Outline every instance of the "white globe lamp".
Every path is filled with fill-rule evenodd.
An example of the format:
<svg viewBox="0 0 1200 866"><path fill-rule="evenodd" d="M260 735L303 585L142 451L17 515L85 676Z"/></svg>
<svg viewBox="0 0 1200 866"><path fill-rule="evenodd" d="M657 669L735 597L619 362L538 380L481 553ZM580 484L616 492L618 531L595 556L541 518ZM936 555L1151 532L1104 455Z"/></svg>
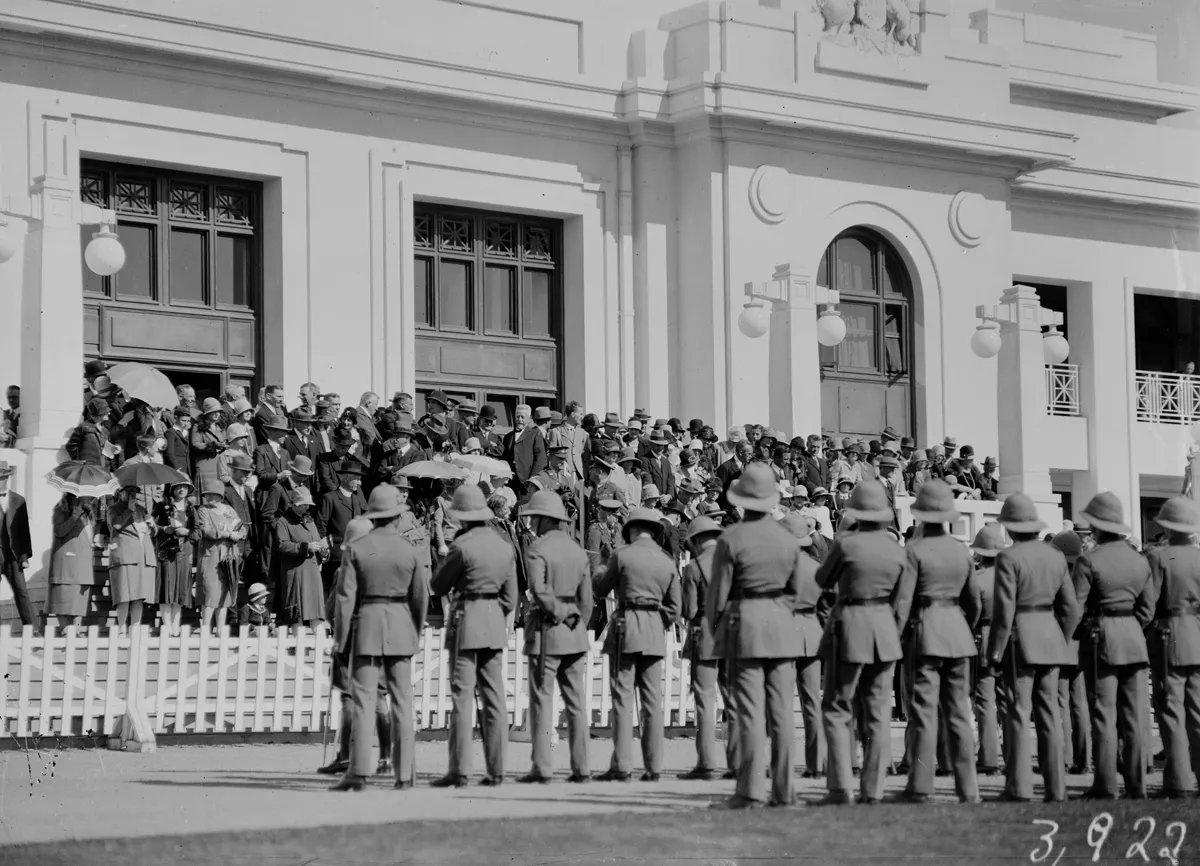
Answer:
<svg viewBox="0 0 1200 866"><path fill-rule="evenodd" d="M991 322L986 322L978 326L970 341L971 350L979 357L985 359L995 357L1000 351L1002 344L1002 340L997 323Z"/></svg>
<svg viewBox="0 0 1200 866"><path fill-rule="evenodd" d="M768 332L770 325L770 311L765 304L758 300L752 300L746 303L738 319L739 330L746 336L753 339L761 337Z"/></svg>
<svg viewBox="0 0 1200 866"><path fill-rule="evenodd" d="M125 262L125 252L116 234L106 225L102 225L99 232L95 233L85 249L85 261L90 270L101 276L111 276L121 269Z"/></svg>
<svg viewBox="0 0 1200 866"><path fill-rule="evenodd" d="M8 262L15 254L17 249L17 240L15 234L9 230L7 221L0 218L0 263Z"/></svg>
<svg viewBox="0 0 1200 866"><path fill-rule="evenodd" d="M845 321L833 306L827 306L820 312L817 323L817 339L822 346L831 347L838 345L844 340L847 330Z"/></svg>
<svg viewBox="0 0 1200 866"><path fill-rule="evenodd" d="M1045 362L1051 365L1061 364L1066 361L1070 350L1069 344L1055 326L1051 326L1047 333L1043 335L1043 351Z"/></svg>

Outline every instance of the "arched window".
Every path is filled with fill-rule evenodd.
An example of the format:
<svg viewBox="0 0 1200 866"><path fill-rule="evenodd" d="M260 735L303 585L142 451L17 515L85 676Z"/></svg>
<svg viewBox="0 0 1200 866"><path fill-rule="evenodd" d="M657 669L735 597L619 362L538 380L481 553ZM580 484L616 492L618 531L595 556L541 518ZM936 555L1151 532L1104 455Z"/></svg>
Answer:
<svg viewBox="0 0 1200 866"><path fill-rule="evenodd" d="M880 235L867 229L853 228L841 233L828 247L818 268L817 283L840 292L839 310L847 326L847 336L837 347L820 349L822 380L822 417L824 426L834 432L876 436L887 425L903 435L914 435L911 380L912 360L912 290L907 271L896 250Z"/></svg>

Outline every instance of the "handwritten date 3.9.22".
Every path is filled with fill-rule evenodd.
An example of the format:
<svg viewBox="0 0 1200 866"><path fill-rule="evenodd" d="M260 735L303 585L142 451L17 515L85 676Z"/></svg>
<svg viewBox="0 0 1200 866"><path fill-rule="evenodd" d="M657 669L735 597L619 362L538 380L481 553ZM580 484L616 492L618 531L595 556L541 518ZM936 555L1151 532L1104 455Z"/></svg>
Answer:
<svg viewBox="0 0 1200 866"><path fill-rule="evenodd" d="M1134 839L1124 850L1124 859L1148 863L1163 862L1179 866L1181 853L1187 836L1187 825L1181 821L1168 822L1160 833L1155 817L1145 816L1135 821L1132 828ZM1033 819L1033 826L1045 831L1039 836L1039 843L1029 854L1030 863L1057 866L1067 852L1067 842L1059 835L1060 823L1047 819ZM1114 818L1109 812L1102 812L1093 817L1088 825L1084 842L1092 850L1091 863L1100 862L1103 856L1106 860L1121 859L1121 852L1110 844L1110 850L1104 850L1114 826ZM1081 859L1078 854L1070 858L1077 863Z"/></svg>

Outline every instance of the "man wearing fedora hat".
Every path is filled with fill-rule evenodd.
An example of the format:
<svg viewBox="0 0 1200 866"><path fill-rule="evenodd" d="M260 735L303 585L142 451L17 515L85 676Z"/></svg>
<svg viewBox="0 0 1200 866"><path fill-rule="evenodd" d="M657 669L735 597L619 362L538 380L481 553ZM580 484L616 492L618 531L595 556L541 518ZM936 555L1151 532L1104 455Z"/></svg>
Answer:
<svg viewBox="0 0 1200 866"><path fill-rule="evenodd" d="M726 808L757 808L768 800L763 767L766 763L764 731L771 738L770 763L772 779L770 804L785 807L793 804L791 751L794 731L792 708L796 672L795 659L804 655L805 635L796 625L794 612L799 604L804 569L813 565L802 553L795 537L769 517L779 501L779 493L775 474L769 466L755 462L748 466L726 494L731 504L743 510L743 521L720 536L713 557L710 589L706 601L706 613L716 632L716 654L726 658L736 729L739 741L736 794L720 806Z"/></svg>
<svg viewBox="0 0 1200 866"><path fill-rule="evenodd" d="M610 680L614 733L614 748L609 770L598 778L602 781L630 781L632 764L633 690L636 684L641 708L640 723L643 766L642 781L659 781L663 740L661 687L666 649L665 628L679 616L681 595L675 563L661 550L660 541L664 531L659 513L647 508L633 508L621 530L626 545L617 549L594 587L597 600L614 593L618 604L602 650L612 658Z"/></svg>
<svg viewBox="0 0 1200 866"><path fill-rule="evenodd" d="M539 406L532 410L530 423L521 431L514 441L512 463L516 479L524 489L529 480L540 473L548 464L547 441L547 432L551 416L549 407Z"/></svg>
<svg viewBox="0 0 1200 866"><path fill-rule="evenodd" d="M591 569L587 555L563 528L570 518L559 497L548 489L535 492L521 509L521 515L530 518L535 540L525 548L525 564L528 586L534 602L525 621L524 653L529 659L529 702L532 736L532 767L530 773L518 780L525 783L546 783L552 779L551 747L553 685L557 681L568 719L571 774L568 781L582 783L591 778L587 752L589 731L584 702L586 665L590 644L586 628L593 609Z"/></svg>
<svg viewBox="0 0 1200 866"><path fill-rule="evenodd" d="M1116 798L1118 765L1124 779L1126 798L1145 797L1145 737L1140 724L1146 713L1147 670L1149 658L1144 631L1154 617L1154 593L1148 561L1132 549L1123 538L1132 530L1124 523L1122 502L1107 490L1094 496L1081 513L1096 535L1096 547L1080 556L1074 567L1074 590L1084 618L1080 631L1080 658L1090 695L1094 768L1093 785L1084 798L1109 799ZM1123 745L1118 759L1118 735Z"/></svg>
<svg viewBox="0 0 1200 866"><path fill-rule="evenodd" d="M370 484L371 488L380 483L390 483L397 471L413 463L431 458L429 452L415 444L412 439L413 433L411 415L399 414L390 410L382 414L376 426L380 436L372 447L371 456Z"/></svg>
<svg viewBox="0 0 1200 866"><path fill-rule="evenodd" d="M471 700L477 688L481 703L480 720L486 767L483 785L494 786L503 783L508 728L502 655L508 641L506 619L518 603L517 573L513 547L488 525L494 517L479 486L462 484L454 491L450 514L462 526L431 583L432 592L439 596L455 593L450 610L452 653L451 683L453 708L448 775L433 783L436 787L465 787L470 768L471 732Z"/></svg>
<svg viewBox="0 0 1200 866"><path fill-rule="evenodd" d="M1078 605L1064 556L1055 547L1039 542L1039 532L1045 527L1032 500L1024 493L1013 493L1005 499L998 520L1008 532L1014 543L996 556L993 613L986 657L1000 671L1008 690L1004 731L1006 785L1001 800L1025 802L1031 799L1033 790L1032 767L1028 729L1032 713L1038 748L1038 757L1048 802L1065 800L1064 758L1058 707L1058 668L1069 661L1067 642L1079 621Z"/></svg>
<svg viewBox="0 0 1200 866"><path fill-rule="evenodd" d="M977 532L971 547L977 562L974 580L979 593L980 615L975 627L975 640L978 656L975 662L973 700L978 736L977 773L992 776L999 772L1000 760L999 724L995 669L985 661L994 606L995 557L1009 544L1002 524L991 522Z"/></svg>
<svg viewBox="0 0 1200 866"><path fill-rule="evenodd" d="M292 428L291 432L285 436L282 445L291 457L303 455L315 462L322 452L318 439L313 434L313 425L315 417L308 405L302 405L291 412L290 417Z"/></svg>
<svg viewBox="0 0 1200 866"><path fill-rule="evenodd" d="M970 717L971 663L978 652L972 631L981 613L981 601L971 558L960 542L946 532L945 524L958 520L952 492L944 482L928 481L910 508L913 520L922 524L922 535L904 548L909 562L899 593L911 600L913 613L908 626L909 646L906 661L911 673L911 696L907 714L910 766L904 798L912 802L927 802L933 792L939 723L944 726L958 796L961 802L979 802L979 795Z"/></svg>
<svg viewBox="0 0 1200 866"><path fill-rule="evenodd" d="M365 474L369 468L360 458L351 453L355 442L353 432L343 427L338 427L331 434L332 449L318 457L314 464L317 482L316 484L319 495L337 490L340 482L339 471L343 460L348 458L357 460L363 464Z"/></svg>
<svg viewBox="0 0 1200 866"><path fill-rule="evenodd" d="M380 677L385 678L390 699L392 750L396 789L411 788L415 782L415 742L412 699L411 658L418 649L429 603L429 570L413 546L400 535L398 526L405 507L401 498L390 485L377 486L362 517L375 526L368 534L347 545L337 583L333 638L337 653L351 656L353 717L351 725L351 760L344 777L333 790L362 790L372 769L372 746L377 727L375 719Z"/></svg>
<svg viewBox="0 0 1200 866"><path fill-rule="evenodd" d="M330 556L322 567L322 582L325 595L329 595L341 563L341 549L346 528L352 520L367 512L368 504L361 491L364 468L359 460L348 458L339 466L339 488L321 495L315 517L318 533L330 541Z"/></svg>
<svg viewBox="0 0 1200 866"><path fill-rule="evenodd" d="M890 759L889 702L889 693L895 665L902 657L900 629L908 617L911 598L900 591L909 564L902 548L884 530L895 516L882 486L876 482L863 482L854 489L844 509L844 515L855 522L855 531L839 535L815 580L824 591L836 588L838 599L825 632L822 649L827 659L826 682L822 700L823 721L829 755L827 803L853 803L851 762L854 749L851 727L857 703L864 740L864 758L860 778L860 795L864 802L880 801Z"/></svg>
<svg viewBox="0 0 1200 866"><path fill-rule="evenodd" d="M1154 627L1149 631L1157 645L1153 652L1161 696L1159 718L1165 754L1163 792L1166 797L1186 796L1192 783L1189 772L1200 779L1200 552L1194 544L1195 535L1200 532L1200 511L1190 498L1174 497L1163 505L1154 521L1168 533L1166 545L1149 550L1148 557L1157 596Z"/></svg>

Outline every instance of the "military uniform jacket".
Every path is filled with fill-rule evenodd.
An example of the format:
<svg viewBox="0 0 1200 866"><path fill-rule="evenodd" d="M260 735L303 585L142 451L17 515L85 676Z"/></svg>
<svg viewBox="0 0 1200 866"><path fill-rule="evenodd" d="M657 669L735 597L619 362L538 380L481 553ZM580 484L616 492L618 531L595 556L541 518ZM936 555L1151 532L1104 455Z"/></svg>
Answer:
<svg viewBox="0 0 1200 866"><path fill-rule="evenodd" d="M816 653L820 639L820 629L816 622L815 609L820 594L815 582L815 563L803 553L794 536L769 517L738 524L724 531L718 540L713 559L710 590L707 601L707 616L714 625L717 656L750 659L795 658ZM812 615L812 625L806 629L803 621L796 616L798 608ZM777 597L751 597L773 592ZM736 632L731 630L736 617Z"/></svg>
<svg viewBox="0 0 1200 866"><path fill-rule="evenodd" d="M461 594L497 594L497 598L472 599L460 598L455 603L464 609L461 621L462 635L454 638L463 650L502 649L507 646L506 618L515 606L518 594L514 551L512 546L491 527L482 526L460 533L450 546L449 552L432 581L431 588L436 595L444 595L452 591Z"/></svg>
<svg viewBox="0 0 1200 866"><path fill-rule="evenodd" d="M587 553L591 566L593 577L599 577L607 567L608 562L616 546L616 539L612 530L600 522L594 522L589 526L586 538Z"/></svg>
<svg viewBox="0 0 1200 866"><path fill-rule="evenodd" d="M834 632L826 631L825 639L835 636L838 660L856 664L898 661L902 656L900 633L908 617L911 595L903 592L905 584L911 587L911 582L903 579L909 567L905 552L886 532L851 532L836 540L827 558L818 570L816 581L822 589L836 588L838 599L830 618ZM852 604L850 600L878 600L875 604Z"/></svg>
<svg viewBox="0 0 1200 866"><path fill-rule="evenodd" d="M980 615L982 605L970 555L965 547L955 537L943 534L915 539L904 548L909 565L904 579L912 585L902 591L914 600L910 623L914 644L914 655L956 659L975 656L977 651L972 630Z"/></svg>
<svg viewBox="0 0 1200 866"><path fill-rule="evenodd" d="M634 653L658 657L665 656L665 624L677 619L681 605L681 589L675 564L650 536L641 536L631 544L618 548L610 558L607 568L596 582L595 594L600 599L615 591L618 602L617 620L623 618L623 638L620 649L623 654ZM617 647L617 629L610 625L603 649L604 653L615 654ZM648 605L657 604L657 609L620 609L627 601Z"/></svg>
<svg viewBox="0 0 1200 866"><path fill-rule="evenodd" d="M586 652L591 648L587 628L593 608L591 570L587 555L569 535L561 530L553 530L534 540L525 550L525 564L529 590L537 604L530 612L526 622L524 650L528 656L541 653L541 620L546 619L546 655L563 656ZM571 629L562 621L572 613L579 613L579 622Z"/></svg>
<svg viewBox="0 0 1200 866"><path fill-rule="evenodd" d="M1169 629L1167 640L1167 660L1171 666L1200 665L1200 551L1192 546L1174 545L1150 550L1148 556L1156 600L1155 615L1161 629Z"/></svg>
<svg viewBox="0 0 1200 866"><path fill-rule="evenodd" d="M334 625L334 639L339 651L346 651L353 623L354 656L412 656L417 652L419 637L424 627L429 598L429 571L414 547L405 540L394 527L380 527L347 546L338 576Z"/></svg>
<svg viewBox="0 0 1200 866"><path fill-rule="evenodd" d="M698 661L708 661L720 658L715 651L715 641L711 624L707 616L706 605L715 547L709 547L688 563L682 574L682 605L681 618L688 630L682 654Z"/></svg>
<svg viewBox="0 0 1200 866"><path fill-rule="evenodd" d="M1113 666L1146 663L1149 659L1143 629L1152 621L1154 610L1153 588L1149 564L1143 556L1135 551L1122 539L1103 544L1080 556L1074 567L1074 590L1085 622L1077 634L1081 642L1081 650L1098 651L1098 661ZM1099 625L1099 644L1093 646L1092 623ZM1122 612L1128 615L1116 616L1100 615L1106 612Z"/></svg>
<svg viewBox="0 0 1200 866"><path fill-rule="evenodd" d="M1015 544L1001 551L995 560L994 603L988 658L993 661L1001 658L1011 640L1015 640L1021 661L1026 665L1051 666L1070 664L1067 642L1079 621L1079 611L1065 559L1061 552L1038 539Z"/></svg>

